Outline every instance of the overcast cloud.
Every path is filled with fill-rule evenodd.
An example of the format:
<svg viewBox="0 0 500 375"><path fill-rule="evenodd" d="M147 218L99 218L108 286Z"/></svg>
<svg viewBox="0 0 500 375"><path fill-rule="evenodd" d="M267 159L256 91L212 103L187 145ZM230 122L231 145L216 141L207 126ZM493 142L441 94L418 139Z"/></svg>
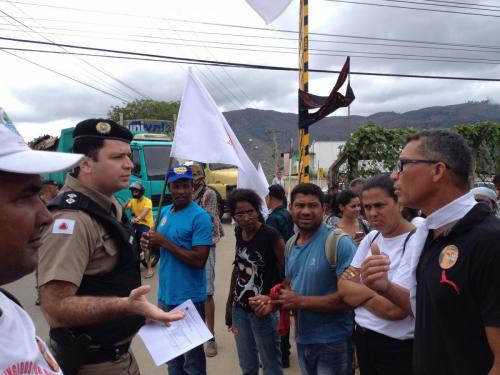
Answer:
<svg viewBox="0 0 500 375"><path fill-rule="evenodd" d="M294 0L282 16L267 27L243 0L229 0L166 2L146 0L140 2L108 0L102 1L45 0L41 2L0 2L0 10L18 21L1 14L2 36L35 40L50 40L69 44L181 57L277 66L298 67L297 41L276 38L297 38L297 34L283 33L276 30L298 30L299 0ZM500 18L452 14L349 4L323 0L309 0L310 68L339 70L350 51L352 71L493 78L500 77L500 45L497 40L500 33ZM60 128L70 126L86 117L105 116L111 106L142 97L137 92L157 100L180 100L188 65L156 62L68 56L14 51L7 51L1 55L0 103L27 139L46 133L58 134ZM500 103L499 83L361 76L352 74L351 83L357 97L351 108L351 114L366 115L382 111L404 112L435 105L445 105L488 99ZM297 113L298 73L277 71L195 66L195 71L223 111L241 109L246 107ZM336 79L336 75L310 72L309 92L327 96ZM314 35L318 33L471 45L476 47L439 46L420 43L420 48L402 47L408 43ZM407 60L400 54L435 56L494 60L485 64ZM47 49L58 51L62 49L32 44L2 41L0 47ZM69 76L115 95L118 99L58 75L53 71ZM452 8L442 9L500 16L500 6L493 12ZM269 29L259 30L202 24L193 21ZM369 53L385 53L396 59L362 58ZM381 0L365 0L376 4L397 4ZM28 32L19 22L36 29L38 33ZM229 34L247 35L252 37L237 37ZM134 90L120 84L114 78L118 79ZM486 51L481 46L495 47ZM429 4L421 7L437 9ZM231 47L220 42L235 43ZM477 51L462 51L456 49L473 49ZM379 44L395 44L399 46L384 46ZM335 113L345 115L346 109ZM480 1L475 4L491 4Z"/></svg>

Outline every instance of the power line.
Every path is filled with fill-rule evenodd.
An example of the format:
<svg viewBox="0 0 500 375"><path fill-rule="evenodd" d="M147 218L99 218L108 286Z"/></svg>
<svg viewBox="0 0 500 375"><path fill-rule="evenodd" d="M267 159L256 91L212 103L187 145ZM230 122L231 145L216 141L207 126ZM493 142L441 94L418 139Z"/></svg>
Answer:
<svg viewBox="0 0 500 375"><path fill-rule="evenodd" d="M83 63L87 65L96 70L102 74L132 91L136 94L146 99L152 99L139 91L130 85L114 76L110 73L103 69L94 65L86 60L79 58ZM23 23L16 18L13 17L2 11L6 15L12 18L17 22L33 31L39 35L44 39L52 42L53 41L46 37L41 33L36 31L32 28ZM10 3L10 0L6 0L11 4L18 9L20 8L18 6ZM22 12L29 17L27 13L22 10L19 10ZM35 23L39 23L31 17L30 17ZM45 27L43 25L39 24L41 27ZM116 89L118 92L122 90ZM114 86L109 85L112 87Z"/></svg>
<svg viewBox="0 0 500 375"><path fill-rule="evenodd" d="M436 0L424 0L428 2L441 3L457 4L464 5L474 5L491 8L496 8L500 9L500 6L485 4L478 4L463 2L454 1Z"/></svg>
<svg viewBox="0 0 500 375"><path fill-rule="evenodd" d="M428 2L441 3L455 4L466 5L474 5L491 8L495 8L500 9L500 6L484 4L478 4L462 2L453 1L437 0L424 0Z"/></svg>
<svg viewBox="0 0 500 375"><path fill-rule="evenodd" d="M418 58L422 61L432 61L457 62L469 62L473 63L486 62L491 62L498 63L498 60L479 58L466 57L444 56L428 55L410 54L383 52L341 50L310 48L309 51L328 52L332 52L350 54L360 53L370 55L383 55L387 56L412 57L407 60L416 60L412 58ZM181 38L166 37L161 39L215 44L234 46L241 46L267 48L272 48L273 51L258 49L245 49L237 48L236 50L254 51L280 53L282 52L274 49L285 49L296 52L296 48L283 46L255 44L240 43L222 42ZM470 49L445 48L451 50L458 50L468 52L479 52L500 53L500 47L493 48L493 51L485 51ZM151 43L160 44L166 44L161 42L130 39L126 39L112 38L114 39L130 41ZM202 47L206 48L206 45L178 44L169 42L168 46L179 45L193 47ZM360 43L350 42L348 43L374 46L385 45L380 44ZM331 56L331 54L325 53L313 53L314 55ZM415 47L425 48L433 50L441 50L437 48L417 46ZM211 46L211 48L226 49L235 49L227 47L219 47ZM389 45L392 46L401 47L397 45ZM410 48L413 46L406 46Z"/></svg>
<svg viewBox="0 0 500 375"><path fill-rule="evenodd" d="M410 4L428 6L451 8L464 9L477 10L486 11L497 12L500 10L494 9L486 9L480 5L478 4L470 4L470 6L459 5L439 4L429 4L429 2L425 3L420 1L398 0L384 0L382 1ZM434 3L435 1L430 0Z"/></svg>
<svg viewBox="0 0 500 375"><path fill-rule="evenodd" d="M496 65L500 63L500 60L482 58L446 56L426 55L398 53L347 50L329 49L320 49L310 48L309 50L313 56L330 56L335 57L347 55L360 58L392 60L415 61L438 62L446 62L470 64L481 64ZM296 48L292 47L260 46L266 48L276 48L287 49L288 51L267 50L263 49L211 46L213 49L232 50L254 52L261 52L277 54L296 54ZM204 46L182 43L169 43L168 46L200 47ZM233 45L254 47L257 45L240 44ZM0 39L13 40L19 40L14 38L2 38ZM78 46L74 48L88 48ZM232 45L231 43L221 43ZM30 41L24 41L30 44Z"/></svg>
<svg viewBox="0 0 500 375"><path fill-rule="evenodd" d="M41 33L36 31L11 15L4 11L0 9L1 14L2 13L10 19L11 19L15 22L28 29L32 32L46 40L50 42L54 42L53 41L45 36ZM98 77L90 72L86 71L91 75L91 78L94 82L98 84L102 84L103 82L104 81L98 79ZM109 87L120 95L129 95L118 89L117 89L111 85L109 85ZM100 70L89 63L84 61L81 57L77 57L76 58L90 66L100 71ZM64 50L64 47L58 47L60 48ZM25 31L23 30L23 32L27 32ZM112 75L111 78L113 78ZM106 84L106 82L103 83Z"/></svg>
<svg viewBox="0 0 500 375"><path fill-rule="evenodd" d="M437 9L422 8L405 6L393 5L384 4L370 3L363 2L359 1L337 0L326 0L328 1L335 2L352 4L373 6L391 8L414 10L426 11L430 12L445 13L453 14L478 16L489 17L500 18L500 15L497 15L478 13L462 12L456 11Z"/></svg>
<svg viewBox="0 0 500 375"><path fill-rule="evenodd" d="M236 80L233 79L233 78L227 71L224 67L220 67L225 74L230 80L240 91L250 104L251 100L246 93L241 87ZM212 53L208 47L204 46L204 47L215 61L219 61L217 59ZM198 35L196 31L193 31L198 40ZM205 41L201 41L199 42L206 43Z"/></svg>
<svg viewBox="0 0 500 375"><path fill-rule="evenodd" d="M233 97L229 96L225 89L225 85L219 80L211 70L207 70L207 74L201 67L196 67L196 71L201 75L204 80L206 85L210 85L223 97L229 102L235 103L241 106L237 98L233 94ZM171 43L177 47L174 48L181 50L176 46L186 47L192 47L192 45L185 45L183 44ZM180 36L176 30L174 34ZM164 19L166 20L162 21L168 23L168 20ZM194 52L195 56L198 56L196 52ZM215 77L214 81L211 77ZM210 78L208 74L210 74Z"/></svg>
<svg viewBox="0 0 500 375"><path fill-rule="evenodd" d="M481 45L476 43L472 44L441 42L406 39L405 39L370 37L366 36L341 34L310 32L309 35L313 35L325 37L333 37L353 39L358 39L375 40L406 43L425 44L441 46L471 47L485 49L500 49L500 46ZM269 32L270 30L266 28L216 23L187 20L171 19L165 18L165 20L172 20L178 22L187 22L197 24L202 24L212 26L217 26L231 28L248 29ZM211 35L217 35L243 37L287 40L294 41L298 40L295 38L276 37L270 36L234 34L225 32L223 33L203 31L204 34ZM277 29L273 32L293 34L298 34L298 32L293 30ZM79 21L72 23L106 26L102 24L91 22L83 22ZM189 30L171 29L161 29L163 30L185 32L189 32ZM331 42L318 39L310 39L309 42ZM150 28L142 26L135 27L137 28L148 30L154 30L157 28ZM60 22L64 22L64 21L52 19L44 19L45 21ZM138 34L127 34L130 36L144 37L144 35ZM70 29L58 28L62 30L73 31ZM109 34L122 34L106 32ZM113 25L119 27L119 25ZM337 0L329 0L333 1ZM81 31L85 30L77 30Z"/></svg>
<svg viewBox="0 0 500 375"><path fill-rule="evenodd" d="M270 46L255 44L224 42L205 40L195 40L183 38L175 38L166 36L162 37L148 35L134 34L124 34L103 32L99 34L101 39L117 40L142 43L167 44L163 41L172 40L206 43L231 45L252 46L275 48L284 48L296 50L296 47ZM392 47L403 48L426 49L436 51L446 50L453 51L469 52L490 53L500 53L500 46L481 47L473 48L459 48L442 46L438 48L429 46L401 44L375 43L346 41L327 40L315 39L309 39L310 45L317 42L319 43L342 44L358 45ZM74 36L79 37L92 38L84 34L95 34L95 31L79 30L59 28L47 28L54 30L72 31L82 32L83 34L72 33L50 32L45 34L64 36ZM296 38L277 38L262 36L260 38L296 41ZM124 35L122 38L106 37L102 36L103 34L118 35ZM23 32L16 29L0 28L0 30L18 32ZM351 38L358 38L363 39L368 37L347 36L338 36L336 37ZM138 37L147 39L134 39L124 38L125 36ZM219 33L211 33L212 34L223 35L227 36L229 34ZM178 30L185 32L192 32L188 30ZM321 50L319 49L310 48L310 51L315 50ZM251 36L238 35L244 37L253 37ZM211 34L206 32L202 32L205 34ZM1 27L6 24L0 24ZM372 38L375 39L383 39L381 38Z"/></svg>
<svg viewBox="0 0 500 375"><path fill-rule="evenodd" d="M98 91L102 93L120 100L123 103L127 103L127 100L126 100L111 93L91 85L87 83L65 74L52 69L43 65L21 56L17 55L2 48L0 48L3 52L11 55L44 69L59 75L76 82L93 89ZM66 53L65 51L60 53Z"/></svg>
<svg viewBox="0 0 500 375"><path fill-rule="evenodd" d="M298 68L289 67L275 66L252 64L248 64L220 61L219 62L208 60L195 59L171 56L158 55L141 53L126 51L109 50L96 48L72 46L72 48L79 48L89 50L96 50L111 53L127 54L141 56L141 58L122 56L90 54L71 52L73 54L77 54L89 56L149 61L153 61L173 63L222 66L253 69L283 71L290 71L297 72ZM388 77L409 78L452 80L490 82L500 82L500 79L492 78L471 77L449 76L427 75L404 74L388 73L364 72L357 72L353 71L349 73L354 75ZM341 71L322 69L309 69L310 72L323 73L338 73ZM66 54L66 52L37 50L31 49L21 49L25 51L61 54ZM10 48L0 47L0 49L14 49ZM157 60L148 59L148 57L156 58ZM0 39L11 39L1 37ZM44 42L38 42L41 43L49 44Z"/></svg>

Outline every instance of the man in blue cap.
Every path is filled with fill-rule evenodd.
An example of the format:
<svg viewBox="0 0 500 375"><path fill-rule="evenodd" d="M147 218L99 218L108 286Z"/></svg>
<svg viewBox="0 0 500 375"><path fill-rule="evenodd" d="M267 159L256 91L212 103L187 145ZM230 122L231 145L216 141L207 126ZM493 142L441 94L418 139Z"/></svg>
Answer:
<svg viewBox="0 0 500 375"><path fill-rule="evenodd" d="M205 266L212 241L212 225L210 216L205 210L192 201L193 189L193 176L192 169L188 166L179 166L168 171L167 180L172 199L172 203L161 210L157 232L151 231L145 234L141 240L141 247L146 248L157 245L161 247L161 259L159 273L158 305L162 310L169 311L190 298L204 321L204 304L207 297L206 288ZM170 375L185 374L191 375L206 374L206 362L203 344L167 363Z"/></svg>

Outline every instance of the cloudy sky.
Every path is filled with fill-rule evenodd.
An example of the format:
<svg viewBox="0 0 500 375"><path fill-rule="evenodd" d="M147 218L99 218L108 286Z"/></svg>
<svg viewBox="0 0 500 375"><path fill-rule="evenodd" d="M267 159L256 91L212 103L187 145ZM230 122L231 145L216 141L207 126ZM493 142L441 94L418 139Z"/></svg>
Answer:
<svg viewBox="0 0 500 375"><path fill-rule="evenodd" d="M1 37L183 58L296 68L298 64L298 37L299 1L293 0L281 17L268 25L242 0L122 1L24 0L16 1L0 0ZM347 55L351 55L351 71L357 72L487 78L500 78L500 7L495 1L389 0L361 0L345 1L309 0L310 69L339 70ZM180 100L189 64L174 62L139 60L159 58L132 56L136 59L67 55L71 52L131 57L110 52L57 47L2 39L1 44L0 103L27 140L42 134L58 134L60 130L88 117L105 116L111 106L146 97L158 100ZM351 83L357 98L351 107L351 114L366 115L382 111L404 112L434 105L443 105L485 100L500 102L500 82L489 82L383 77L351 75ZM195 71L223 111L246 108L267 109L297 113L298 72L194 65ZM336 80L336 74L310 72L309 92L326 96ZM58 53L28 52L13 49L45 50Z"/></svg>

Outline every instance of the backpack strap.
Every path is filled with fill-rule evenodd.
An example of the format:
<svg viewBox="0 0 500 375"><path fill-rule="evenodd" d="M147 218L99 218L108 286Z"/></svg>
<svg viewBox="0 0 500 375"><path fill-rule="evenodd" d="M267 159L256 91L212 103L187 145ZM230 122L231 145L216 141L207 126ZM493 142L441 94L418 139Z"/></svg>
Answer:
<svg viewBox="0 0 500 375"><path fill-rule="evenodd" d="M338 245L342 237L348 236L349 235L339 228L335 228L334 230L330 231L325 242L325 246L324 251L325 251L325 255L329 263L331 269L335 271L337 264L337 253Z"/></svg>
<svg viewBox="0 0 500 375"><path fill-rule="evenodd" d="M376 234L372 239L370 243L370 247L371 245L380 234L380 232L377 232Z"/></svg>
<svg viewBox="0 0 500 375"><path fill-rule="evenodd" d="M416 229L416 228L411 231L410 231L405 240L403 246L402 255L404 254L406 247L407 243L411 237L412 237L414 233L415 235Z"/></svg>
<svg viewBox="0 0 500 375"><path fill-rule="evenodd" d="M298 237L298 233L294 233L286 242L285 247L285 259L290 255L291 251L292 248L296 241Z"/></svg>

